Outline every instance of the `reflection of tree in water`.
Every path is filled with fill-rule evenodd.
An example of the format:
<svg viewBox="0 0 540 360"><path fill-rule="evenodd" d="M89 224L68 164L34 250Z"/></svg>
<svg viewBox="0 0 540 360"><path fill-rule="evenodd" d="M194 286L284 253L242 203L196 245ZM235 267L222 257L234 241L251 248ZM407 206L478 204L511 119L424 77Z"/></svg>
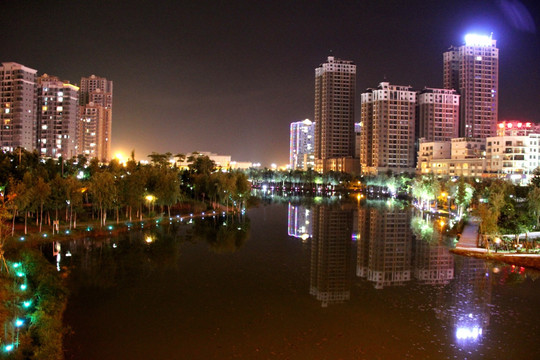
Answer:
<svg viewBox="0 0 540 360"><path fill-rule="evenodd" d="M420 216L413 216L411 220L411 228L414 235L418 238L429 242L433 241L434 230L433 223L428 221Z"/></svg>
<svg viewBox="0 0 540 360"><path fill-rule="evenodd" d="M70 279L74 288L86 287L109 288L114 287L120 278L135 282L139 279L148 277L158 269L177 270L182 237L178 237L175 231L171 231L170 225L143 231L134 231L117 237L104 240L86 239L70 243L67 247L72 255L69 261L71 267L78 267L78 271L73 271Z"/></svg>
<svg viewBox="0 0 540 360"><path fill-rule="evenodd" d="M196 222L193 231L192 241L204 241L208 243L211 250L217 253L233 253L240 249L245 243L249 236L250 224L250 219L246 216L237 217L235 216L226 216L228 217L216 219L214 218Z"/></svg>

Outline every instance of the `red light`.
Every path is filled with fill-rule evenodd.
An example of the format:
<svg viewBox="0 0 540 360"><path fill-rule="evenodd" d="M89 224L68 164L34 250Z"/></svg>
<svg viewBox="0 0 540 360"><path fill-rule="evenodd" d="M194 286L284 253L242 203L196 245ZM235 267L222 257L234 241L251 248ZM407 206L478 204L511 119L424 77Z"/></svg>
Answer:
<svg viewBox="0 0 540 360"><path fill-rule="evenodd" d="M522 127L522 123L520 122L517 124L518 128L521 128Z"/></svg>
<svg viewBox="0 0 540 360"><path fill-rule="evenodd" d="M530 127L533 125L529 122L527 122L526 125L526 127Z"/></svg>
<svg viewBox="0 0 540 360"><path fill-rule="evenodd" d="M513 124L512 126L512 123L508 123L507 126L508 128L512 128Z"/></svg>
<svg viewBox="0 0 540 360"><path fill-rule="evenodd" d="M499 129L500 127L501 129L504 128L504 123L500 123L499 125Z"/></svg>

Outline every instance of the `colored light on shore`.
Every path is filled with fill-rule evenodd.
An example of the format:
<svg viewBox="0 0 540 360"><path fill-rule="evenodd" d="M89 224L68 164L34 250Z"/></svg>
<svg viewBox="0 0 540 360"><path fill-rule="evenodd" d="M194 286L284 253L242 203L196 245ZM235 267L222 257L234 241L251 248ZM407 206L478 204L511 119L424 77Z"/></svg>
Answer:
<svg viewBox="0 0 540 360"><path fill-rule="evenodd" d="M13 267L15 268L19 268L21 265L21 263L13 263Z"/></svg>
<svg viewBox="0 0 540 360"><path fill-rule="evenodd" d="M6 345L4 348L5 351L8 352L12 351L14 347L13 344L8 344L10 345Z"/></svg>
<svg viewBox="0 0 540 360"><path fill-rule="evenodd" d="M27 289L27 285L25 284L21 284L20 287L20 289L24 291L25 290Z"/></svg>
<svg viewBox="0 0 540 360"><path fill-rule="evenodd" d="M31 306L32 302L30 301L24 301L23 303L23 307L25 308L29 308Z"/></svg>
<svg viewBox="0 0 540 360"><path fill-rule="evenodd" d="M24 320L20 319L16 319L15 324L16 327L20 327L24 325Z"/></svg>
<svg viewBox="0 0 540 360"><path fill-rule="evenodd" d="M108 230L112 230L113 228L112 224L111 226L110 224L108 227Z"/></svg>
<svg viewBox="0 0 540 360"><path fill-rule="evenodd" d="M21 238L18 240L23 241L25 240L25 237L19 237Z"/></svg>
<svg viewBox="0 0 540 360"><path fill-rule="evenodd" d="M145 239L146 242L148 243L152 243L154 240L151 236L147 236Z"/></svg>
<svg viewBox="0 0 540 360"><path fill-rule="evenodd" d="M16 275L19 277L23 277L26 275L24 273L19 271Z"/></svg>

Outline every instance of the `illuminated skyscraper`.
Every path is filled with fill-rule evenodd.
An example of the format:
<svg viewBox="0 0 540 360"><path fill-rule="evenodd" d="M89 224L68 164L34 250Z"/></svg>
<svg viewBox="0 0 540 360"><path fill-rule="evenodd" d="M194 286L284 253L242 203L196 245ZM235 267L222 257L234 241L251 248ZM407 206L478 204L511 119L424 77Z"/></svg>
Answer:
<svg viewBox="0 0 540 360"><path fill-rule="evenodd" d="M106 162L110 160L111 154L112 111L113 99L113 82L104 78L93 76L81 79L80 94L79 120L77 129L78 137L77 152L89 158L97 158L101 161Z"/></svg>
<svg viewBox="0 0 540 360"><path fill-rule="evenodd" d="M449 141L453 138L459 137L459 96L455 90L451 89L444 89L424 88L418 95L418 132L417 137L422 138L426 141Z"/></svg>
<svg viewBox="0 0 540 360"><path fill-rule="evenodd" d="M73 85L68 82L60 81L57 77L45 75L38 77L37 137L37 148L41 156L57 158L61 156L65 158L70 158L76 155L76 132L78 108L78 87Z"/></svg>
<svg viewBox="0 0 540 360"><path fill-rule="evenodd" d="M469 34L465 38L465 44L459 47L452 47L443 55L444 61L444 88L449 89L456 89L461 96L460 103L460 128L459 133L460 137L483 138L495 136L498 116L498 86L499 50L496 46L496 41L490 36L484 36Z"/></svg>
<svg viewBox="0 0 540 360"><path fill-rule="evenodd" d="M389 170L397 172L414 172L415 152L414 146L415 140L415 120L416 92L409 86L392 85L387 82L381 82L377 88L368 90L361 94L361 132L360 161L363 174L372 174L383 173Z"/></svg>
<svg viewBox="0 0 540 360"><path fill-rule="evenodd" d="M326 63L321 64L315 71L315 152L316 170L322 172L335 171L356 172L358 160L354 161L355 147L354 116L354 107L356 80L356 66L352 61L342 60L329 55Z"/></svg>
<svg viewBox="0 0 540 360"><path fill-rule="evenodd" d="M290 166L291 170L306 170L314 168L314 123L307 119L305 120L291 123L290 128Z"/></svg>
<svg viewBox="0 0 540 360"><path fill-rule="evenodd" d="M37 92L36 91L36 78L37 70L32 69L17 63L7 62L0 65L0 141L1 149L5 151L12 151L19 147L31 151L35 149Z"/></svg>

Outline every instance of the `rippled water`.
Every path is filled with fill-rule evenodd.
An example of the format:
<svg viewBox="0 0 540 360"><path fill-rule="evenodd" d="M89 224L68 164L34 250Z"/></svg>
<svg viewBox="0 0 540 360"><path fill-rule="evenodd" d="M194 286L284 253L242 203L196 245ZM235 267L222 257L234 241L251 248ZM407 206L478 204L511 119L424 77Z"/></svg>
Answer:
<svg viewBox="0 0 540 360"><path fill-rule="evenodd" d="M71 332L65 343L67 359L408 359L540 359L539 328L540 280L533 281L539 274L518 268L450 255L442 238L416 239L410 229L411 215L409 210L396 207L359 207L355 204L301 205L274 204L250 210L245 218L200 218L188 225L183 223L163 224L151 230L132 230L127 234L98 242L80 241L62 245L61 271L68 271L72 293L64 319Z"/></svg>

